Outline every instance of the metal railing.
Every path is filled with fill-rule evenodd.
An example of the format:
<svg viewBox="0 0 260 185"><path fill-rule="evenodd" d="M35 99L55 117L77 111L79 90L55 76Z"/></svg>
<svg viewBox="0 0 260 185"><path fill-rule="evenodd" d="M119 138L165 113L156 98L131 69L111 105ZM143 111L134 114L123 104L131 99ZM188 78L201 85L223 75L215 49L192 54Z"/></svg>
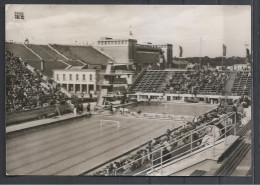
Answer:
<svg viewBox="0 0 260 185"><path fill-rule="evenodd" d="M211 121L184 134L180 136L176 139L169 140L168 143L158 144L156 149L149 153L120 167L115 170L115 175L126 175L127 172L135 176L138 175L145 175L149 172L157 171L160 170L162 175L164 165L169 162L177 159L187 154L190 154L195 151L206 146L207 142L203 143L203 139L207 132L210 133L213 143L209 144L213 149L213 157L215 154L215 147L217 139L225 138L225 142L226 144L227 133L233 129L234 131L234 135L236 135L236 113L228 113L222 117L215 123L215 121ZM164 152L166 148L171 147L173 145L177 145L177 148L167 152L167 153ZM216 125L221 124L219 123L223 123L223 128L216 130ZM135 169L130 169L133 164L139 166ZM189 142L185 144L183 141L186 138L188 138ZM183 142L182 146L178 147L178 143ZM220 134L215 134L218 132L222 132L224 129L224 133ZM199 137L194 140L195 133ZM123 171L120 174L120 170Z"/></svg>

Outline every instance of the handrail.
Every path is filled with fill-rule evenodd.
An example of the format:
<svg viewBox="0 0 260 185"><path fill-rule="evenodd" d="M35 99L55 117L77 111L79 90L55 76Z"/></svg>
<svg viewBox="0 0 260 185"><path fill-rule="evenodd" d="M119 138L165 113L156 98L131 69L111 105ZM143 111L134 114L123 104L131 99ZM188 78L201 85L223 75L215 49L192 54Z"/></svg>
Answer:
<svg viewBox="0 0 260 185"><path fill-rule="evenodd" d="M210 125L208 125L214 121L211 121L205 125L204 126L197 129L192 130L189 134L186 134L182 136L177 140L173 141L174 139L169 142L168 142L167 146L162 146L165 144L156 145L161 148L154 150L146 155L143 156L120 167L115 170L115 175L116 175L118 170L121 169L125 168L125 167L143 159L144 157L148 157L149 159L149 156L154 154L159 151L163 152L162 151L163 149L169 147L171 144L179 142L181 139L182 141L184 137L190 137L191 135L191 142L188 143L170 152L165 155L161 155L161 157L159 158L155 159L158 160L161 158L161 164L162 162L162 157L163 157L179 150L189 145L191 145L191 150L186 151L178 155L176 156L182 155L183 155L183 153L186 153L193 150L198 147L193 148L192 146L194 142L201 140L205 135L200 136L199 139L193 141L192 138L194 133L212 126ZM232 112L225 115L216 123L213 125L216 125L223 122L225 120L236 114L237 113ZM215 133L223 130L224 128L226 131L227 124L225 124L225 127L217 131L213 131L214 139L214 143L215 141ZM154 168L153 162L156 161L152 159L151 161L152 163L152 167L149 168ZM177 157L175 156L173 157L169 159L172 159ZM219 136L220 139L223 135L223 134ZM231 127L234 128L235 126ZM136 174L140 174L140 171L139 173ZM147 169L144 170L147 171ZM213 128L215 128L214 126ZM226 132L224 133L226 134ZM226 135L224 136L226 137Z"/></svg>
<svg viewBox="0 0 260 185"><path fill-rule="evenodd" d="M138 174L133 174L135 175L133 176L138 175L142 173L151 169L153 169L160 166L161 165L161 169L162 167L162 163L165 163L171 160L175 159L184 154L187 153L191 152L198 148L201 148L201 145L197 146L193 148L191 147L191 149L183 152L183 153L177 155L172 157L169 159L162 161L162 159L163 157L172 153L180 149L179 147L177 150L176 150L168 153L164 155L160 156L160 158L155 159L157 160L161 159L161 164L152 165L153 166L142 171L137 173ZM192 146L192 142L193 143L201 139L202 137L198 139L181 147L182 148L188 145L191 145ZM222 136L226 134L226 133L223 134L218 137L218 139L214 139L214 141L217 140L222 137ZM234 125L227 131L229 131L234 128L235 128L236 125ZM219 130L220 131L224 129L226 129L226 127ZM214 149L215 146L216 145L212 145ZM153 164L154 160L150 162L153 162L151 163ZM219 131L215 131L215 133L217 132ZM226 142L226 137L225 140ZM158 170L153 170L156 171Z"/></svg>

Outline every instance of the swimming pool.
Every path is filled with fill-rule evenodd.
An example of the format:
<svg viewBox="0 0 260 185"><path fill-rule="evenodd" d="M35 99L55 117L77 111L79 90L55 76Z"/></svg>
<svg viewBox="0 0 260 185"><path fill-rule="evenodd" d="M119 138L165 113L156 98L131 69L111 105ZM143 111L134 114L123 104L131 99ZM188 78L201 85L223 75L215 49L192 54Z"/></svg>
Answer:
<svg viewBox="0 0 260 185"><path fill-rule="evenodd" d="M130 112L137 112L139 111L147 113L153 113L168 114L179 115L198 116L212 109L217 107L217 105L206 104L198 103L172 103L152 102L143 102L136 104L127 106Z"/></svg>

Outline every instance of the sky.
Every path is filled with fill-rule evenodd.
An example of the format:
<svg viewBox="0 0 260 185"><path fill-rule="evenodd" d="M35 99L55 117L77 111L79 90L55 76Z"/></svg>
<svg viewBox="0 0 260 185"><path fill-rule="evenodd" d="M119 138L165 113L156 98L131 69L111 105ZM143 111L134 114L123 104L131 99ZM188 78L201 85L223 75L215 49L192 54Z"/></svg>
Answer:
<svg viewBox="0 0 260 185"><path fill-rule="evenodd" d="M81 45L89 43L94 43L102 37L123 38L135 38L141 44L146 42L150 42L154 44L161 44L168 43L173 44L173 56L179 56L179 46L183 46L183 57L207 56L212 57L222 56L222 46L224 43L227 47L227 57L235 56L246 57L246 46L251 49L251 6L237 6L229 5L223 6L201 5L197 6L169 5L6 5L6 41L23 42L26 36L31 43L40 44L54 43L59 44L76 44ZM25 19L23 21L14 19L14 12L24 12ZM131 29L133 36L128 35Z"/></svg>

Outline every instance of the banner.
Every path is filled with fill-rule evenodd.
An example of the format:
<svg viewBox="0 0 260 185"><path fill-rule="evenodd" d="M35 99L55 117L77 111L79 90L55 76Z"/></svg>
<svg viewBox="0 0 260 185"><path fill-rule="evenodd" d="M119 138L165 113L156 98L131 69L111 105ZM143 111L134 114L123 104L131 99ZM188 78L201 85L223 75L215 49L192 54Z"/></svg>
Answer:
<svg viewBox="0 0 260 185"><path fill-rule="evenodd" d="M183 51L183 50L182 46L179 46L180 54L179 52L179 57L182 57Z"/></svg>
<svg viewBox="0 0 260 185"><path fill-rule="evenodd" d="M250 54L250 52L248 48L246 48L246 56L249 60Z"/></svg>

